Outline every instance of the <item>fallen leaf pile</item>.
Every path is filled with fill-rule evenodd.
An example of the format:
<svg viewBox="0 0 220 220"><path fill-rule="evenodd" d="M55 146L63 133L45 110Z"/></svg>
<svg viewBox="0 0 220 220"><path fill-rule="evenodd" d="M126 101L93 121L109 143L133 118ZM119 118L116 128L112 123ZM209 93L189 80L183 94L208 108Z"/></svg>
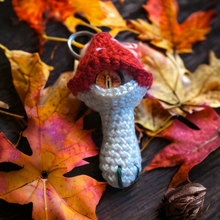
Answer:
<svg viewBox="0 0 220 220"><path fill-rule="evenodd" d="M149 42L154 45L154 49L141 41L130 48L143 63L145 69L152 72L154 80L151 88L134 112L136 127L142 136L161 137L169 140L172 142L159 152L145 169L147 171L161 167L170 167L180 165L178 172L174 175L169 187L174 187L188 179L188 172L203 160L220 145L220 118L213 108L220 107L220 61L211 50L209 56L209 64L202 64L193 72L187 70L179 54L192 52L192 45L205 39L205 35L211 31L210 25L215 13L214 9L196 12L191 15L180 25L177 20L178 6L176 0L148 0L143 7L146 11L146 19L124 20L111 1L91 0L64 0L60 1L48 0L12 0L13 8L19 19L27 22L37 33L41 44L39 50L43 51L43 39L45 35L46 23L49 19L63 23L71 32L75 32L77 25L89 26L95 30L103 26L110 28L109 33L114 37L121 31L131 31L137 33L138 39ZM64 72L51 87L44 88L50 73L53 68L41 61L37 52L33 54L22 51L10 51L1 44L1 48L11 64L13 83L25 108L28 120L21 119L22 116L10 114L6 110L11 108L7 103L0 101L0 113L10 115L24 121L27 127L19 136L27 138L33 153L30 157L17 149L19 142L15 146L6 138L4 134L0 132L0 162L11 162L21 167L18 171L0 172L0 198L8 202L22 204L33 203L32 219L96 219L95 209L106 187L106 183L97 181L89 176L83 175L67 178L62 175L77 167L87 164L83 159L98 154L98 150L92 140L92 131L83 129L83 119L85 115L89 114L89 110L78 118L81 103L77 98L72 96L66 85L75 72ZM199 128L196 131L177 119L183 117ZM164 48L164 53L160 50L155 48ZM120 0L121 6L126 3Z"/></svg>

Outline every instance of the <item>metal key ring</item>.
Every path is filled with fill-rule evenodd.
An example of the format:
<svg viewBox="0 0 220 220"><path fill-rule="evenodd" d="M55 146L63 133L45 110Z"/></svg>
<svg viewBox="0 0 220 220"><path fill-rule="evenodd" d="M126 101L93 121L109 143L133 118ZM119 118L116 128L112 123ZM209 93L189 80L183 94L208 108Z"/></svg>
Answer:
<svg viewBox="0 0 220 220"><path fill-rule="evenodd" d="M67 43L70 51L74 57L74 58L78 60L82 57L80 55L75 52L72 48L72 43L76 37L81 36L88 36L92 38L95 34L88 31L79 31L81 32L76 32L71 35L70 36Z"/></svg>

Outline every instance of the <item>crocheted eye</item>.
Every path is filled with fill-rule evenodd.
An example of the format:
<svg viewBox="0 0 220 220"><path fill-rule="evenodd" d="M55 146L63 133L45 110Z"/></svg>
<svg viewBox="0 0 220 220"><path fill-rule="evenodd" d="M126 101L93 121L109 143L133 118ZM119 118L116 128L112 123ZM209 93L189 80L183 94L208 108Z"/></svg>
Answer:
<svg viewBox="0 0 220 220"><path fill-rule="evenodd" d="M102 71L97 75L95 80L95 84L103 88L119 87L119 86L124 84L124 79L123 75L119 72L116 72L112 70L106 70Z"/></svg>

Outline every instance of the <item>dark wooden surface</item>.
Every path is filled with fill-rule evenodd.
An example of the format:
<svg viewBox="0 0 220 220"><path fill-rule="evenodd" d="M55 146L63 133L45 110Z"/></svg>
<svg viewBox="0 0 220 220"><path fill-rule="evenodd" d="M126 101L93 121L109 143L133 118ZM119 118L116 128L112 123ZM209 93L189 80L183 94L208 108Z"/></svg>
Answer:
<svg viewBox="0 0 220 220"><path fill-rule="evenodd" d="M97 207L97 215L99 220L113 219L118 220L130 219L135 220L141 220L148 219L150 220L163 219L158 216L157 207L171 180L178 167L171 168L157 169L140 175L138 182L129 188L122 190L115 189L109 186L107 188ZM214 50L220 59L220 2L208 0L178 0L180 10L178 20L181 24L190 14L196 11L213 7L216 9L216 17L211 24L212 30L208 36L206 41L198 43L194 45L192 54L181 55L187 68L192 72L200 63L208 63L208 56L209 50ZM0 43L12 50L18 49L30 52L37 52L39 48L37 37L34 31L24 22L19 22L17 17L12 8L10 0L0 3ZM211 203L209 210L199 219L204 220L220 220L220 148L213 152L201 163L193 168L190 172L189 176L191 181L203 184L207 189L205 204ZM44 52L41 59L48 64L54 66L54 70L52 71L47 85L51 85L58 77L62 72L72 70L74 61L72 57L69 53L65 43L51 42L47 42L44 46ZM10 106L10 112L21 114L25 116L25 112L12 83L9 63L0 49L0 100L7 102ZM32 204L21 206L22 205L9 204L0 199L0 219L31 219L31 212ZM116 0L114 3L124 18L127 19L146 18L145 12L141 6L147 0L125 0L125 4L122 7ZM3 131L10 140L15 143L18 137L19 131L24 127L15 121L12 117L0 114L0 131ZM156 137L142 153L143 163L143 167L147 166L155 155L170 142ZM102 181L101 173L98 167L98 157L89 158L90 165L74 169L70 174L73 175L86 174ZM70 34L66 27L59 23L48 21L46 28L47 35L67 38ZM135 34L128 32L123 32L118 35L117 39L120 41L137 42L135 38ZM17 166L9 166L5 163L0 165L0 170L7 171L11 169L17 169ZM28 149L28 145L27 141L23 139L19 147L21 150ZM53 61L49 58L55 46L57 46ZM81 31L84 27L78 27Z"/></svg>

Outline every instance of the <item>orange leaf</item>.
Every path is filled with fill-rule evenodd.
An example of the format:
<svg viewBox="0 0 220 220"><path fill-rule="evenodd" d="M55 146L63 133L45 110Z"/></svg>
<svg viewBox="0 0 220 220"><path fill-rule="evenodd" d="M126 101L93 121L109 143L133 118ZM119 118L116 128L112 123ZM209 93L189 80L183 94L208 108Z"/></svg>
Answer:
<svg viewBox="0 0 220 220"><path fill-rule="evenodd" d="M93 7L93 13L87 14L89 13L84 13L84 15L90 23L92 25L90 25L79 19L74 17L73 15L70 16L65 19L64 23L69 30L69 31L74 32L76 31L76 26L80 24L82 25L89 26L95 30L94 26L106 26L110 28L112 30L108 33L110 33L112 37L114 37L121 31L131 31L137 33L135 30L128 28L125 21L121 16L118 11L115 7L112 1L99 1L99 7ZM104 17L100 18L100 16L101 15Z"/></svg>
<svg viewBox="0 0 220 220"><path fill-rule="evenodd" d="M32 28L37 32L42 46L42 35L44 32L45 26L44 26L48 19L53 19L53 20L62 22L68 17L76 13L76 12L81 13L89 20L95 13L98 20L99 19L103 19L104 16L101 10L101 7L98 0L90 1L92 0L83 0L85 1L77 0L63 0L59 1L49 0L32 0L28 1L24 0L13 0L12 2L13 8L17 14L19 20L23 20L27 22L30 26ZM97 12L98 10L98 14L96 14Z"/></svg>
<svg viewBox="0 0 220 220"><path fill-rule="evenodd" d="M39 73L38 77L33 74L25 75L25 65L27 60L23 59L23 62L16 66L12 64L12 72L17 71L26 77L22 79L29 85L28 90L26 86L21 87L19 83L15 84L20 96L23 100L28 118L27 127L23 134L27 139L32 149L33 155L29 156L17 150L6 138L1 132L0 137L0 150L1 148L0 162L11 162L22 167L19 171L0 172L0 179L1 183L0 192L0 198L10 202L24 204L32 202L33 206L32 219L96 219L95 209L106 187L106 183L99 182L88 176L78 176L71 178L64 177L63 174L70 171L75 167L83 165L87 163L84 158L93 156L99 154L91 138L91 131L87 131L83 130L83 119L81 118L75 122L75 118L78 112L81 102L76 98L72 96L66 86L67 81L72 77L73 72L68 72L61 75L53 86L43 90L43 88L48 76L44 69L49 67L38 58L38 63L43 64L37 69ZM14 59L19 51L13 51L13 57L6 49L6 54L9 58L9 61L13 64ZM12 74L14 82L23 82L19 74ZM28 52L26 55L31 56Z"/></svg>
<svg viewBox="0 0 220 220"><path fill-rule="evenodd" d="M32 28L37 32L40 44L40 52L42 52L43 40L42 35L44 32L45 27L44 26L48 19L53 19L57 21L62 21L76 10L74 8L69 2L69 0L56 1L50 0L32 0L28 1L24 0L12 0L12 2L13 8L19 18L19 20L23 20L27 22L31 28Z"/></svg>
<svg viewBox="0 0 220 220"><path fill-rule="evenodd" d="M148 13L148 16L153 25L139 19L138 23L134 21L131 21L131 25L136 29L139 29L140 33L139 38L142 40L151 40L151 43L159 47L169 50L173 49L178 51L180 53L187 53L191 52L192 45L197 42L205 39L204 35L209 33L210 29L209 25L214 17L214 10L205 11L201 11L194 13L190 16L181 24L177 23L178 6L176 0L149 0L146 5L143 6Z"/></svg>
<svg viewBox="0 0 220 220"><path fill-rule="evenodd" d="M119 31L130 30L126 25L126 23L121 16L111 1L107 1L103 2L98 0L83 0L85 1L77 0L64 0L60 1L48 0L32 0L28 1L24 0L12 0L13 7L19 18L19 20L23 20L27 22L38 34L41 45L43 41L42 36L44 34L45 24L48 19L52 19L56 21L63 22L71 32L75 32L76 26L80 24L94 28L90 25L101 26L107 26L112 29L116 29L112 34L113 37L115 37ZM91 23L89 24L79 19L74 17L74 13L79 13L87 19Z"/></svg>

